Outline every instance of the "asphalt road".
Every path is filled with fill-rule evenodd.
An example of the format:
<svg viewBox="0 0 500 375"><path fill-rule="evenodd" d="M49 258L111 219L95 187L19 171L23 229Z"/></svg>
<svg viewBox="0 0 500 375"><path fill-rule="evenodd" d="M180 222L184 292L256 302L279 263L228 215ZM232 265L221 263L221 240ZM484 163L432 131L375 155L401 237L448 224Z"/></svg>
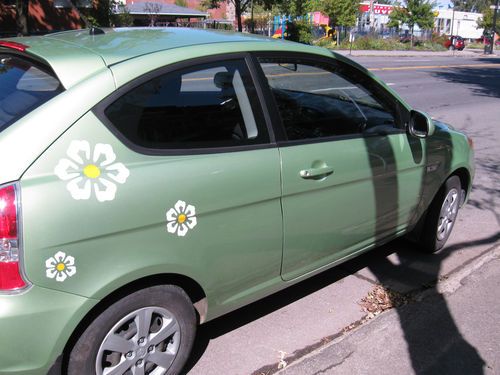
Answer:
<svg viewBox="0 0 500 375"><path fill-rule="evenodd" d="M486 255L500 238L500 58L442 57L358 57L354 59L371 69L414 107L428 112L435 118L446 122L467 133L474 139L477 171L469 204L461 210L458 221L446 248L437 254L430 256L421 254L405 241L396 241L284 291L204 325L200 328L196 345L188 370L189 374L270 374L276 372L279 366L288 365L323 346L330 341L339 339L354 326L362 325L368 338L376 334L376 324L364 323L367 313L361 309L360 302L378 283L382 283L401 296L411 295L422 290L437 292L436 280L443 280ZM411 352L412 335L427 334L429 338L446 335L446 331L440 332L440 325L430 327L426 333L424 324L419 331L405 331L403 315L399 314L403 333L400 342L407 342L407 352ZM440 298L439 310L443 327L453 327L460 337L461 323L467 320L465 312L455 321L444 298ZM479 298L469 299L463 298L460 303L470 310L483 301ZM489 330L494 338L500 332L497 322L491 322ZM490 267L488 280L498 279L500 274ZM364 373L380 373L368 363L363 369ZM484 310L500 308L498 304L477 307ZM355 345L352 349L355 356L357 349ZM396 308L387 314L395 314Z"/></svg>

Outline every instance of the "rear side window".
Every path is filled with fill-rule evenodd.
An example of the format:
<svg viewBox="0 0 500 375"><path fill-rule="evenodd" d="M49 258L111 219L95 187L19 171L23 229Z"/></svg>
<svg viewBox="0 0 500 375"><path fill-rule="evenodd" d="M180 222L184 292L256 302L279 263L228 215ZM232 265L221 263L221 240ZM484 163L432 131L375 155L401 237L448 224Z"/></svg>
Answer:
<svg viewBox="0 0 500 375"><path fill-rule="evenodd" d="M213 63L201 64L161 75L132 89L109 106L105 111L107 117L118 131L133 144L150 149L184 149L234 147L267 143L268 136L254 86L244 60L230 60Z"/></svg>
<svg viewBox="0 0 500 375"><path fill-rule="evenodd" d="M58 80L52 73L40 66L28 60L13 56L0 54L0 131L1 131L28 113L55 96L62 92L63 88Z"/></svg>

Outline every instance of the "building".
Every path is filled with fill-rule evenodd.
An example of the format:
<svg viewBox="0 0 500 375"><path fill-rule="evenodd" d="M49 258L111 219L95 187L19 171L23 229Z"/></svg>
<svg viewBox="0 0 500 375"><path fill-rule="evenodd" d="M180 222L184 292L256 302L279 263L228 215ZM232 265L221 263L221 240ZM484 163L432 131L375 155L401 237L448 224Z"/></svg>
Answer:
<svg viewBox="0 0 500 375"><path fill-rule="evenodd" d="M28 32L33 35L63 30L85 28L85 24L77 10L72 7L70 2L66 0L47 0L43 1L35 0L28 0L28 7L27 20ZM0 2L0 37L13 36L17 34L15 0L5 0Z"/></svg>
<svg viewBox="0 0 500 375"><path fill-rule="evenodd" d="M483 29L477 27L477 20L482 17L482 13L463 12L453 11L453 9L448 9L444 10L440 9L435 11L435 21L434 32L447 35L459 35L466 39L479 39L483 33ZM360 3L360 26L376 30L384 29L389 21L389 15L392 11L394 7L391 5L366 2ZM371 3L374 9L370 12ZM415 30L418 32L419 28L415 26Z"/></svg>
<svg viewBox="0 0 500 375"><path fill-rule="evenodd" d="M220 3L220 7L215 9L201 10L201 0L185 0L186 7L180 7L175 4L175 0L156 0L152 1L144 0L126 0L125 4L131 15L135 18L142 10L142 14L146 4L157 4L165 10L165 18L168 18L169 11L174 17L176 12L183 11L185 14L180 14L178 18L182 20L186 19L185 15L188 13L192 13L192 18L204 19L209 18L213 20L228 21L232 24L235 20L234 11L234 6L231 7L227 2L223 1ZM184 10L177 9L179 8L184 8Z"/></svg>
<svg viewBox="0 0 500 375"><path fill-rule="evenodd" d="M393 5L373 3L374 2L361 2L359 6L360 14L360 21L359 19L360 26L367 26L370 28L377 30L384 29L389 21L389 15L392 11L394 7ZM372 11L369 7L373 6Z"/></svg>
<svg viewBox="0 0 500 375"><path fill-rule="evenodd" d="M479 39L483 34L484 29L478 27L477 23L478 19L482 18L482 13L477 13L453 11L451 8L446 10L439 10L435 20L435 31L440 34L453 35L459 35L466 39Z"/></svg>
<svg viewBox="0 0 500 375"><path fill-rule="evenodd" d="M179 6L175 4L168 3L148 2L140 2L136 1L126 5L127 11L134 19L134 26L170 26L187 25L193 22L199 22L205 20L209 14L200 10Z"/></svg>

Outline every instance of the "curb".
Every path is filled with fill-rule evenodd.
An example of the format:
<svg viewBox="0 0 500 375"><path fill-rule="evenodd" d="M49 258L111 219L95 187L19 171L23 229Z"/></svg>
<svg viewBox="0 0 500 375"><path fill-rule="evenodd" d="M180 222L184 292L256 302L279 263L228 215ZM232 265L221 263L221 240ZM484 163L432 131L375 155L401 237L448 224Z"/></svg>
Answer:
<svg viewBox="0 0 500 375"><path fill-rule="evenodd" d="M288 369L292 368L307 359L313 357L322 351L334 345L338 344L362 328L367 326L372 322L396 309L391 308L373 317L368 318L368 315L353 323L336 333L325 337L318 342L301 349L293 353L289 356L281 359L280 363L265 366L252 373L252 375L278 375L283 373ZM458 290L462 285L462 281L483 267L483 266L496 259L500 259L500 242L497 243L480 253L479 255L441 277L434 285L430 286L423 290L410 291L409 293L415 293L413 303L418 303L429 297L439 294L448 295L452 294Z"/></svg>
<svg viewBox="0 0 500 375"><path fill-rule="evenodd" d="M346 56L381 57L453 57L464 58L468 57L491 58L500 58L499 51L490 55L485 55L482 50L447 51L413 51L393 50L389 51L381 50L354 50L350 52L349 50L330 50L336 53Z"/></svg>

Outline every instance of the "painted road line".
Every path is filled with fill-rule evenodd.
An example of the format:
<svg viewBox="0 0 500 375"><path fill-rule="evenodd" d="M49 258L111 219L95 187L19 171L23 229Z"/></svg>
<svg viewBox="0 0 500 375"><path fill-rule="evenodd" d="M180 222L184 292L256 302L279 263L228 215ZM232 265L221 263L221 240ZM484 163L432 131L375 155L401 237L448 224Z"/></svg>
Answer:
<svg viewBox="0 0 500 375"><path fill-rule="evenodd" d="M381 71L402 70L409 70L432 69L437 69L460 68L482 68L487 67L500 68L500 64L492 63L486 63L482 64L473 64L451 65L426 65L416 66L394 67L370 68L367 69L370 71Z"/></svg>
<svg viewBox="0 0 500 375"><path fill-rule="evenodd" d="M404 60L394 60L392 61L399 62L429 62L433 60L427 59L406 59Z"/></svg>

